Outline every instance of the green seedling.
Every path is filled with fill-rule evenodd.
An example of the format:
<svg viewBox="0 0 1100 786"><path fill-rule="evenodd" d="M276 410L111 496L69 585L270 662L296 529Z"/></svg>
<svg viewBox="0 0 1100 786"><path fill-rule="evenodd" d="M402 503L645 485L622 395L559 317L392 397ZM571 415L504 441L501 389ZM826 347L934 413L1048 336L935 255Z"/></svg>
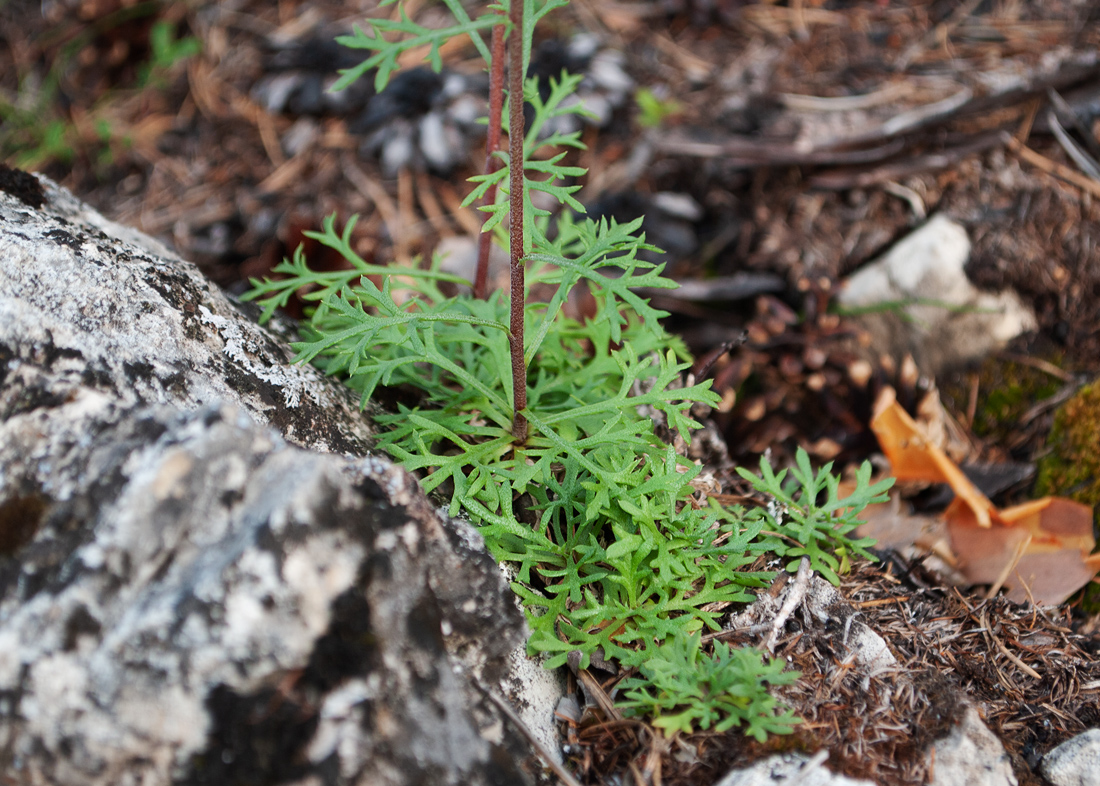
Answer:
<svg viewBox="0 0 1100 786"><path fill-rule="evenodd" d="M152 26L149 37L150 51L150 59L140 67L138 75L138 85L142 87L151 86L162 88L166 83L166 74L177 64L200 53L202 49L201 42L195 37L187 36L177 39L175 35L175 23L161 19Z"/></svg>
<svg viewBox="0 0 1100 786"><path fill-rule="evenodd" d="M790 731L794 720L769 697L768 687L797 677L753 649L703 648L700 632L719 630L722 614L775 576L750 567L769 554L796 559L806 554L833 581L847 556L865 553L866 542L846 537L861 505L882 499L883 486L869 487L870 466L861 471L857 493L842 501L828 469L813 475L803 453L792 479L802 484L801 494L768 468L755 484L793 512L785 520L708 503L691 486L701 469L670 445L697 427L691 408L718 403L708 384L683 381L689 360L683 344L660 325L664 316L636 290L675 287L658 265L639 258L648 245L637 221L624 223L583 218L584 208L573 196L584 170L568 164L568 151L582 147L578 134L546 133L554 117L581 110L571 99L581 78L564 73L542 94L535 79L525 79L535 23L564 1L520 0L472 19L457 0L443 0L456 20L449 28L425 29L400 12L398 21L374 21L341 41L372 53L362 65L345 73L337 89L375 69L376 88L384 90L402 52L426 45L430 64L441 68L439 47L455 35L469 36L491 74L489 163L466 200L485 213L484 236L508 244L512 270L510 292L464 294L473 284L442 271L438 258L424 268L390 268L366 263L353 249L354 216L339 230L333 215L310 237L344 255L349 271L311 271L300 249L276 268L277 280L253 281L247 299L260 301L265 321L297 292L309 306L296 356L344 379L366 402L379 386L417 391L416 403L400 404L395 414L378 417L380 447L422 478L423 487L478 527L494 557L514 566L514 583L532 631L527 647L554 668L575 657L583 669L595 654L638 672L626 686L625 709L651 718L669 733L739 726L754 737ZM582 318L568 310L570 292L583 283L594 302L594 315ZM553 216L533 203L533 191L552 196L563 208ZM508 149L499 151L491 139L507 126ZM509 63L509 86L504 100L505 41ZM533 110L525 125L522 102Z"/></svg>
<svg viewBox="0 0 1100 786"><path fill-rule="evenodd" d="M684 110L680 101L670 98L661 98L653 91L644 87L638 89L635 93L635 100L639 109L638 123L645 128L657 128L667 119L675 116Z"/></svg>

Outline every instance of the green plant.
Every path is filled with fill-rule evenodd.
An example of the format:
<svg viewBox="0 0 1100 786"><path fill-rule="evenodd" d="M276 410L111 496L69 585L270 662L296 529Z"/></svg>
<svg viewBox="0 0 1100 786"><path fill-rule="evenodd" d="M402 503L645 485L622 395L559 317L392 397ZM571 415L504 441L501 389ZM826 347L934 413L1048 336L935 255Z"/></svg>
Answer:
<svg viewBox="0 0 1100 786"><path fill-rule="evenodd" d="M130 146L129 136L117 134L110 121L99 114L107 114L105 101L92 108L88 118L89 122L84 129L68 119L48 119L56 113L52 96L40 96L36 99L21 95L13 104L0 98L0 159L8 161L18 168L34 170L54 162L69 165L80 155L88 157L100 171L114 163L115 150ZM23 108L22 103L29 103L30 108Z"/></svg>
<svg viewBox="0 0 1100 786"><path fill-rule="evenodd" d="M339 81L338 88L376 67L376 86L384 88L401 51L427 44L429 62L440 67L438 47L453 35L469 35L493 74L493 91L503 91L503 42L508 20L509 97L489 96L500 115L489 119L489 163L467 199L486 214L484 234L509 243L513 275L509 295L450 295L447 286L469 283L443 272L435 259L425 268L395 270L366 263L351 247L354 217L339 232L331 215L310 237L344 255L350 271L311 271L300 249L275 269L278 280L255 281L247 298L261 301L265 320L296 292L310 305L296 356L344 379L367 400L379 385L417 391L417 400L375 420L384 428L378 444L408 468L422 473L424 489L447 496L452 514L464 513L478 526L494 556L515 566L514 589L522 600L532 632L528 649L545 654L551 668L578 652L583 669L595 653L637 670L648 683L631 682L628 708L665 717L696 688L716 697L705 711L685 711L663 724L670 731L743 724L752 735L788 731L792 721L767 697L767 686L792 678L753 650L703 652L699 631L718 629L722 610L754 599L748 588L762 586L774 574L748 570L762 555L808 549L834 580L846 554L861 553L865 542L847 539L847 517L833 481L799 472L805 494L782 489L783 475L766 474L759 486L805 512L796 526L710 504L695 497L692 482L701 470L670 444L691 437L691 407L718 403L707 383L684 382L688 353L659 323L662 316L635 289L675 287L658 266L638 257L647 246L638 220L625 224L574 217L585 210L573 197L582 170L565 163L567 149L582 147L577 134L544 133L556 116L581 110L568 102L580 78L563 73L543 96L535 79L524 80L535 22L563 0L524 0L471 19L456 0L444 0L457 22L450 28L429 30L406 18L372 23L371 35L358 29L342 43L375 53ZM594 314L584 319L568 310L570 292L583 283L594 301ZM556 216L534 206L534 190L555 197L564 209ZM867 467L851 507L881 498L867 486ZM497 151L491 137L508 120L509 151ZM825 507L814 507L820 490L830 491ZM533 111L525 127L520 94ZM494 27L492 47L480 37Z"/></svg>
<svg viewBox="0 0 1100 786"><path fill-rule="evenodd" d="M857 515L870 504L885 501L895 479L889 478L870 485L872 467L866 462L857 470L856 487L848 496L840 498L840 479L833 475L831 461L815 473L811 467L808 454L800 448L796 454L796 465L790 472L792 482L786 483L787 469L775 474L769 463L762 458L760 463L761 475L756 476L742 468L736 469L751 485L774 501L773 509L757 508L745 515L746 521L762 521L765 529L799 545L790 545L783 550L783 556L792 558L786 568L793 573L802 557L809 558L811 568L819 572L835 585L839 583L838 573L846 573L851 556L859 556L873 561L877 559L865 549L875 544L872 538L851 539L847 537L861 522Z"/></svg>
<svg viewBox="0 0 1100 786"><path fill-rule="evenodd" d="M790 712L780 712L777 701L767 692L767 685L789 684L801 676L795 671L785 671L781 660L763 664L755 650L731 648L723 642L717 642L710 656L702 653L700 633L688 635L681 632L672 637L670 644L639 668L644 678L630 677L620 684L627 699L620 704L626 715L642 714L653 718L653 725L670 732L690 733L696 729L714 729L717 733L744 725L744 732L763 742L769 734L787 734L798 721Z"/></svg>
<svg viewBox="0 0 1100 786"><path fill-rule="evenodd" d="M70 162L75 154L70 138L72 127L64 121L56 120L42 122L34 120L33 115L23 112L16 105L0 101L0 122L5 128L0 134L0 158L11 161L17 168L33 170L48 161Z"/></svg>
<svg viewBox="0 0 1100 786"><path fill-rule="evenodd" d="M58 93L59 68L55 65L42 80L29 75L22 76L15 94L0 92L0 159L10 162L18 168L33 169L49 161L71 162L75 154L74 146L78 139L77 129L70 121L55 118L56 112L53 106Z"/></svg>
<svg viewBox="0 0 1100 786"><path fill-rule="evenodd" d="M166 82L165 76L169 70L178 63L200 53L202 49L201 43L196 37L188 36L176 39L175 34L175 23L165 20L158 20L151 28L149 37L150 51L150 59L140 67L138 74L138 87L154 86L162 89Z"/></svg>
<svg viewBox="0 0 1100 786"><path fill-rule="evenodd" d="M638 122L645 128L655 128L659 126L668 118L676 115L683 111L683 107L680 102L672 98L661 98L653 91L644 87L638 89L635 93L635 99L640 112Z"/></svg>

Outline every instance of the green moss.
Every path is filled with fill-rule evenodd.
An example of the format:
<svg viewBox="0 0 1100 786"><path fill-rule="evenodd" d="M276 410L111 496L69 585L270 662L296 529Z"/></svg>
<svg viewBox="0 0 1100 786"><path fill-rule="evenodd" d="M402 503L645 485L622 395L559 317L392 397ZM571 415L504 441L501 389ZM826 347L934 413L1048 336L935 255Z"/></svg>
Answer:
<svg viewBox="0 0 1100 786"><path fill-rule="evenodd" d="M1040 460L1035 492L1037 496L1060 495L1094 507L1100 504L1100 380L1082 388L1056 412L1052 429L1048 439L1050 453Z"/></svg>
<svg viewBox="0 0 1100 786"><path fill-rule="evenodd" d="M1100 509L1100 379L1080 390L1056 412L1052 429L1048 438L1049 453L1039 461L1035 497L1053 495L1062 496L1093 507L1094 513ZM1080 595L1081 610L1090 615L1100 612L1100 586L1089 583Z"/></svg>
<svg viewBox="0 0 1100 786"><path fill-rule="evenodd" d="M1002 444L1018 430L1025 413L1037 403L1056 394L1062 387L1062 381L1037 368L994 355L986 359L978 369L978 392L972 429L977 436ZM942 395L956 413L966 412L973 380L971 374L960 374L942 381ZM1060 355L1042 358L1061 368L1063 359Z"/></svg>

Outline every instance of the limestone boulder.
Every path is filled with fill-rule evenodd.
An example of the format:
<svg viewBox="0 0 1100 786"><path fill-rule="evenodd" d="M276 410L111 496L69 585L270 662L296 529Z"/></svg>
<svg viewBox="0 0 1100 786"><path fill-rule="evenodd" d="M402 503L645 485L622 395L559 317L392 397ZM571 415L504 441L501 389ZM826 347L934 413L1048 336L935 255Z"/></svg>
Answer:
<svg viewBox="0 0 1100 786"><path fill-rule="evenodd" d="M539 768L527 741L485 693L499 689L526 631L507 584L473 528L440 514L406 471L369 452L371 429L349 394L309 368L291 365L280 338L259 327L194 268L145 237L108 222L47 181L18 179L9 169L0 181L0 770L18 783L85 786L139 784L518 784L533 782Z"/></svg>

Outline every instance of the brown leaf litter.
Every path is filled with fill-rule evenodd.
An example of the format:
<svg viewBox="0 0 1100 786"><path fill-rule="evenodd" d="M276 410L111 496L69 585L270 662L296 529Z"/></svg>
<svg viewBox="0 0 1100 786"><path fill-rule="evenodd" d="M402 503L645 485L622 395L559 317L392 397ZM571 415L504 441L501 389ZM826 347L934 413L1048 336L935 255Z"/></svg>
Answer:
<svg viewBox="0 0 1100 786"><path fill-rule="evenodd" d="M791 737L773 737L761 745L734 731L722 734L702 733L667 740L636 720L591 716L582 726L570 728L572 760L585 783L608 783L611 773L634 772L634 782L673 786L714 782L728 771L775 752L828 750L830 770L895 786L924 784L932 764L926 756L928 745L950 733L971 703L976 706L987 724L1003 742L1021 786L1042 783L1030 770L1042 755L1066 739L1100 723L1100 639L1096 637L1097 620L1086 626L1066 608L1044 609L1013 603L1002 597L985 600L969 598L954 588L941 588L919 564L892 557L882 565L860 564L844 578L838 592L844 599L823 622L804 610L789 617L774 653L803 674L801 679L777 692L805 721ZM896 664L869 668L857 663L849 641L857 620L884 639ZM741 644L760 644L766 632L756 631L744 636L722 636Z"/></svg>
<svg viewBox="0 0 1100 786"><path fill-rule="evenodd" d="M999 510L896 401L893 389L885 388L876 403L871 425L890 464L890 474L899 481L921 481L947 484L956 496L943 513L952 547L951 565L960 571L966 585L990 584L993 595L1002 587L1007 587L1009 600L1047 605L1062 604L1100 572L1100 554L1094 554L1093 508L1064 498L1046 497Z"/></svg>

